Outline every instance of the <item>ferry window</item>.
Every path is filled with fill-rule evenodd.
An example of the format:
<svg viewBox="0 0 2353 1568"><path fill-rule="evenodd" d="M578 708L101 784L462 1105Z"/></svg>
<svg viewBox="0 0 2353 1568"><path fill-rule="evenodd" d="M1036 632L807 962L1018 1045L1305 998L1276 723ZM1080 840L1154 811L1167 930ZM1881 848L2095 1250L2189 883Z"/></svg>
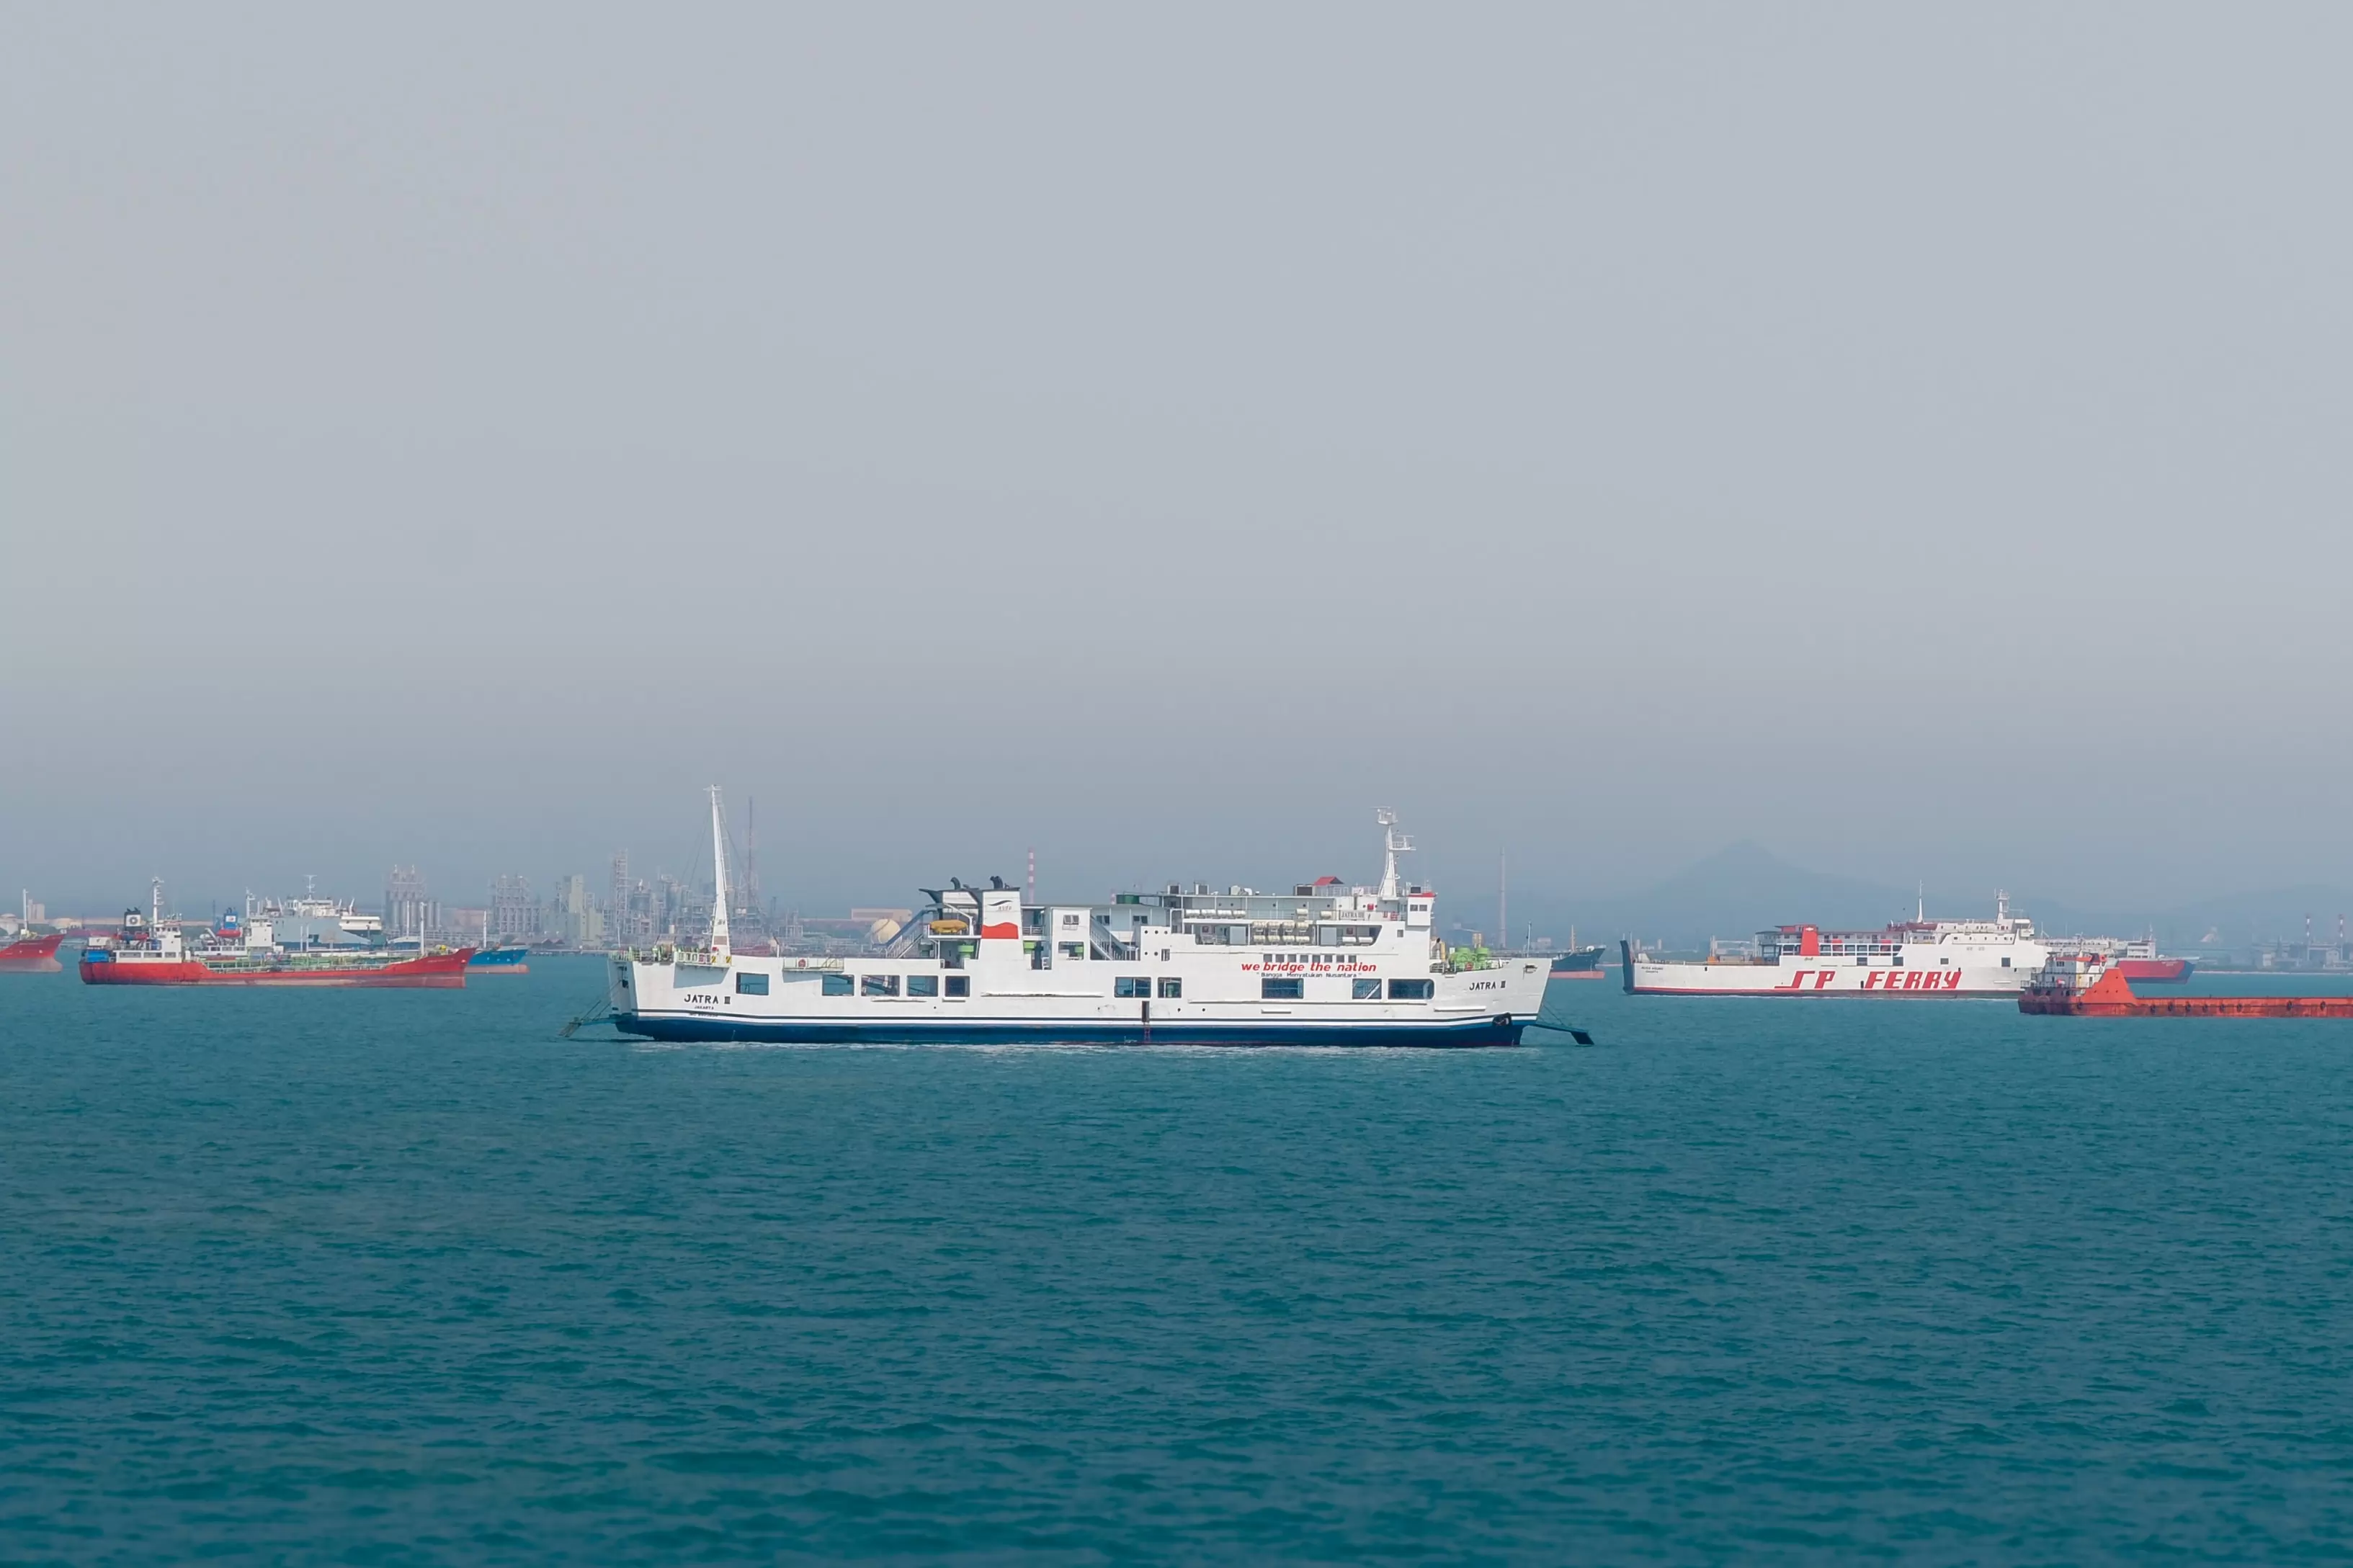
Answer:
<svg viewBox="0 0 2353 1568"><path fill-rule="evenodd" d="M765 973L740 972L736 975L735 990L739 994L765 995L769 990L769 976Z"/></svg>
<svg viewBox="0 0 2353 1568"><path fill-rule="evenodd" d="M1151 994L1151 979L1145 976L1120 976L1114 980L1114 994L1116 997L1130 998L1148 998Z"/></svg>
<svg viewBox="0 0 2353 1568"><path fill-rule="evenodd" d="M2011 959L2008 956L2004 956L2001 960L2001 967L2011 967Z"/></svg>
<svg viewBox="0 0 2353 1568"><path fill-rule="evenodd" d="M1182 993L1181 988L1182 983L1180 977L1161 977L1158 982L1158 994L1163 999L1180 999Z"/></svg>
<svg viewBox="0 0 2353 1568"><path fill-rule="evenodd" d="M1261 1000L1301 1000L1303 993L1303 982L1297 977L1286 978L1266 977L1261 980Z"/></svg>
<svg viewBox="0 0 2353 1568"><path fill-rule="evenodd" d="M853 994L853 978L847 974L828 973L821 976L821 994L827 995L849 995Z"/></svg>
<svg viewBox="0 0 2353 1568"><path fill-rule="evenodd" d="M927 974L912 974L906 977L906 994L910 996L937 996L939 976Z"/></svg>
<svg viewBox="0 0 2353 1568"><path fill-rule="evenodd" d="M1060 924L1065 927L1077 927L1080 923L1080 918L1078 914L1066 912L1060 916Z"/></svg>
<svg viewBox="0 0 2353 1568"><path fill-rule="evenodd" d="M899 977L895 975L868 974L860 977L860 994L869 996L896 996L899 993Z"/></svg>
<svg viewBox="0 0 2353 1568"><path fill-rule="evenodd" d="M1063 942L1058 945L1060 956L1066 959L1083 960L1086 956L1086 944L1082 942Z"/></svg>
<svg viewBox="0 0 2353 1568"><path fill-rule="evenodd" d="M946 977L946 995L953 998L969 997L970 977L965 975L951 975Z"/></svg>
<svg viewBox="0 0 2353 1568"><path fill-rule="evenodd" d="M1391 1000L1427 1000L1431 998L1434 989L1434 982L1429 979L1393 979L1388 982L1388 995Z"/></svg>
<svg viewBox="0 0 2353 1568"><path fill-rule="evenodd" d="M1378 1000L1382 992L1382 984L1377 978L1357 978L1352 981L1352 998L1356 1000Z"/></svg>

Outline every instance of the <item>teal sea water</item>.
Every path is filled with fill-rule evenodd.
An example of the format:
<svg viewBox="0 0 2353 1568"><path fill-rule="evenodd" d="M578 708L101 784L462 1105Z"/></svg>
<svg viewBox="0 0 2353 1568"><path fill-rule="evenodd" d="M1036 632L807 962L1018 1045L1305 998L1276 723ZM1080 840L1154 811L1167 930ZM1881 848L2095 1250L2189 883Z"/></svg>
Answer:
<svg viewBox="0 0 2353 1568"><path fill-rule="evenodd" d="M1638 1001L1599 983L1554 989L1600 1040L1486 1053L664 1048L555 1033L597 985L595 965L558 961L455 994L98 992L63 979L0 979L0 1561L41 1562L657 1563L850 1559L1560 1562L2279 1562L2353 1556L2353 1025L2030 1020L2001 1005Z"/></svg>

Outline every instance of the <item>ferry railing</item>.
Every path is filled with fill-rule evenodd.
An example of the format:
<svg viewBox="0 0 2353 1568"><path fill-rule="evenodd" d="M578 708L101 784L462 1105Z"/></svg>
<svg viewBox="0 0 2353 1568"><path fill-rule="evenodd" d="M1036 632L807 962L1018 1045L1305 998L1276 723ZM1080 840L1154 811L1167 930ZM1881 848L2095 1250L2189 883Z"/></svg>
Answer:
<svg viewBox="0 0 2353 1568"><path fill-rule="evenodd" d="M664 944L652 947L614 950L614 955L630 962L703 967L728 967L743 955L721 955L711 950ZM778 956L785 971L839 972L844 967L844 958L831 955L789 954Z"/></svg>

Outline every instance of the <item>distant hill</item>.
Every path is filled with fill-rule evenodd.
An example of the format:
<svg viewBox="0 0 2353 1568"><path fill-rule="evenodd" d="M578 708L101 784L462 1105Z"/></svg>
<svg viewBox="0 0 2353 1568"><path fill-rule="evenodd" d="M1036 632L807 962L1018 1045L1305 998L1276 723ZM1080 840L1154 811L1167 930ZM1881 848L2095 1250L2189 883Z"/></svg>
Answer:
<svg viewBox="0 0 2353 1568"><path fill-rule="evenodd" d="M1625 932L1679 947L1704 945L1710 937L1742 938L1766 927L1800 919L1834 926L1875 926L1912 913L1913 890L1804 869L1777 857L1754 842L1741 841L1710 856L1645 891L1611 899L1562 900L1557 911L1543 908L1538 897L1524 895L1523 911L1528 915L1548 914L1562 933L1574 923L1582 941L1605 941Z"/></svg>

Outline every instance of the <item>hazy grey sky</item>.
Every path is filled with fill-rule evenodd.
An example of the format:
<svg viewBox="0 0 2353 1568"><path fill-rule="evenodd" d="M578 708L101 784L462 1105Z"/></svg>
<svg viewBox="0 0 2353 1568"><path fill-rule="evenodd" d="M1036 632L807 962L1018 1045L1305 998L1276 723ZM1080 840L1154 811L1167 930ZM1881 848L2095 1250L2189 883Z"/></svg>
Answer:
<svg viewBox="0 0 2353 1568"><path fill-rule="evenodd" d="M1741 836L1822 869L1903 883L2033 886L2105 903L2353 875L2346 700L2353 396L2351 12L2341 6L1423 6L7 7L0 84L0 885L103 904L159 872L193 895L321 883L372 898L396 858L463 901L496 869L591 871L617 847L677 866L694 851L704 782L759 796L769 886L811 909L1039 857L1060 884L1370 873L1373 805L1405 810L1434 878L1488 888L1499 847L1530 890L1634 886Z"/></svg>

